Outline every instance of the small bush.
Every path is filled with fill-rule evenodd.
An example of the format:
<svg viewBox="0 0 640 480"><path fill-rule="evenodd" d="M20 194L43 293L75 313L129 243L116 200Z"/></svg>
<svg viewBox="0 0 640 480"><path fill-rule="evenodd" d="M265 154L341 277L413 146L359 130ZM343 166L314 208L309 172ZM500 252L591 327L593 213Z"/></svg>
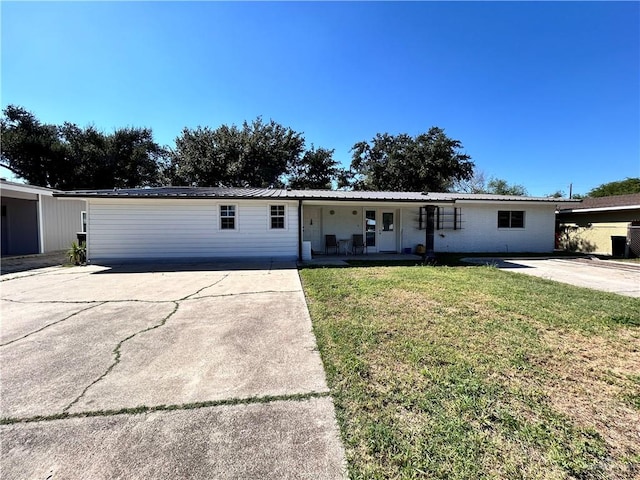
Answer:
<svg viewBox="0 0 640 480"><path fill-rule="evenodd" d="M75 265L86 265L86 243L82 242L78 243L74 241L71 246L67 253L70 261Z"/></svg>

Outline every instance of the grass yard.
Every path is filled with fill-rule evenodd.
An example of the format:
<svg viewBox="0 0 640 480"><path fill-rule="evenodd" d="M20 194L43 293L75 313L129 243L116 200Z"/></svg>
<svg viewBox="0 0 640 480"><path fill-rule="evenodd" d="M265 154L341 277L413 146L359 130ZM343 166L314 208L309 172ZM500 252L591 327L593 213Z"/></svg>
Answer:
<svg viewBox="0 0 640 480"><path fill-rule="evenodd" d="M318 343L335 404L352 479L425 478L460 479L496 478L513 479L618 479L640 478L640 300L592 291L487 267L397 267L324 268L304 269L300 271Z"/></svg>

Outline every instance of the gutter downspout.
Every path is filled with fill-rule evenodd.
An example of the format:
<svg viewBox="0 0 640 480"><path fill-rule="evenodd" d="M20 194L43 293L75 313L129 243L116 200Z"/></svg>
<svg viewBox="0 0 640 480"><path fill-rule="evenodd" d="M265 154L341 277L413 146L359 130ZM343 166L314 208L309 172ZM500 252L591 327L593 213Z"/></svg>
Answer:
<svg viewBox="0 0 640 480"><path fill-rule="evenodd" d="M298 261L302 261L302 251L303 231L302 207L302 199L299 199L298 202Z"/></svg>

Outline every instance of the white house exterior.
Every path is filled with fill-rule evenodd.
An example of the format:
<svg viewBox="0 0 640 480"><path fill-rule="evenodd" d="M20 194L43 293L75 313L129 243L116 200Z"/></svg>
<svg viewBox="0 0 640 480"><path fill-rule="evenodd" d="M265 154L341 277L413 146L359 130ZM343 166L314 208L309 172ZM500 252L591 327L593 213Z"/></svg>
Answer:
<svg viewBox="0 0 640 480"><path fill-rule="evenodd" d="M232 198L221 200L205 198L198 199L184 198L93 198L88 201L88 254L90 259L198 258L237 257L296 257L298 248L298 202L283 200L272 202L263 200L239 199ZM271 205L284 207L284 228L270 229L270 215ZM226 216L228 224L223 225L222 215L230 215L233 211L233 217Z"/></svg>
<svg viewBox="0 0 640 480"><path fill-rule="evenodd" d="M562 200L548 198L466 194L406 192L362 192L259 189L176 187L66 192L55 195L67 198L81 198L87 202L87 251L89 261L140 259L197 258L265 258L296 259L302 256L303 242L310 242L314 254L324 254L326 235L335 235L343 249L348 249L354 234L362 234L367 244L367 253L416 251L417 246L428 242L427 233L431 228L434 252L552 252L554 247L555 209ZM427 223L427 206L432 213L430 227Z"/></svg>
<svg viewBox="0 0 640 480"><path fill-rule="evenodd" d="M63 200L53 197L54 193L61 192L53 189L0 180L0 196L2 209L1 242L3 256L45 253L68 249L76 237L77 232L83 230L82 213L85 209L85 201L81 199Z"/></svg>

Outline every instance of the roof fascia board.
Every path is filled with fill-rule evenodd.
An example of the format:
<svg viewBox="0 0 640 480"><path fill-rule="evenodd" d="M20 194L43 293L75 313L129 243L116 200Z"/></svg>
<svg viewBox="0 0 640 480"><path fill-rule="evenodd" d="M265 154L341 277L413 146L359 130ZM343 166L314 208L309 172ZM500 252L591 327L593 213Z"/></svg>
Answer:
<svg viewBox="0 0 640 480"><path fill-rule="evenodd" d="M604 212L609 211L613 212L623 210L627 210L640 209L640 204L636 205L616 206L604 207L577 209L567 209L559 210L559 213L563 214L566 213L581 213Z"/></svg>
<svg viewBox="0 0 640 480"><path fill-rule="evenodd" d="M514 204L522 204L520 203L534 204L551 206L555 207L556 202L544 200L532 199L523 198L523 199L496 200L478 199L461 199L455 200L455 204L489 204L493 205L513 203Z"/></svg>
<svg viewBox="0 0 640 480"><path fill-rule="evenodd" d="M150 201L173 200L179 200L183 199L192 200L237 201L262 201L274 203L281 202L297 202L298 199L290 197L266 196L255 196L209 195L143 195L129 195L123 194L117 195L101 194L89 195L67 194L54 194L54 197L69 200L84 200L88 201L95 200L111 200L115 199L120 200L143 200Z"/></svg>
<svg viewBox="0 0 640 480"><path fill-rule="evenodd" d="M8 195L10 191L32 194L39 195L37 194L50 196L54 194L55 191L44 187L39 187L27 185L10 184L2 182L0 185L0 189L3 193L7 192Z"/></svg>
<svg viewBox="0 0 640 480"><path fill-rule="evenodd" d="M426 204L448 204L455 203L451 200L434 200L428 201L426 198L424 201L410 200L409 199L405 200L373 199L364 199L360 200L352 199L308 199L303 201L303 205L316 206L333 206L337 205L346 206L366 206L374 204L384 204L391 207L392 206L404 207L409 206L423 206Z"/></svg>

